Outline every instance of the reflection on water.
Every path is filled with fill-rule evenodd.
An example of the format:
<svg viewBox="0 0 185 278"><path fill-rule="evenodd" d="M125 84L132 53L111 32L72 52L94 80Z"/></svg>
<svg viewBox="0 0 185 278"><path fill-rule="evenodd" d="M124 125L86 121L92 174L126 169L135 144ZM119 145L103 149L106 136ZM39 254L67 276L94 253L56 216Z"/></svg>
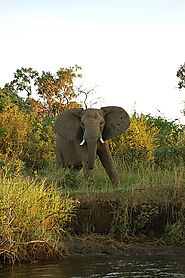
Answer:
<svg viewBox="0 0 185 278"><path fill-rule="evenodd" d="M134 256L132 255L124 256L126 255L118 256L78 256L53 263L46 264L42 264L27 265L17 266L12 269L0 269L0 277L13 278L25 277L28 278L46 277L67 278L76 278L87 277L92 278L103 277L107 278L128 277L140 278L151 277L174 277L176 278L185 277L185 261L183 256L179 255L170 255L138 255Z"/></svg>

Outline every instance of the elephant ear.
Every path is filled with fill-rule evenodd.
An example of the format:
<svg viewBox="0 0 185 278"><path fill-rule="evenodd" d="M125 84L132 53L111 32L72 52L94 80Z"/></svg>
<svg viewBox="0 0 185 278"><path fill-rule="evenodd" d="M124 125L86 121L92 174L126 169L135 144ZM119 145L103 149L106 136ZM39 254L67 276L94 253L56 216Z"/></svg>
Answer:
<svg viewBox="0 0 185 278"><path fill-rule="evenodd" d="M74 140L78 138L79 138L80 141L82 138L82 133L80 123L82 109L70 109L62 112L57 118L54 125L54 131L60 135L60 136L64 137L69 140Z"/></svg>
<svg viewBox="0 0 185 278"><path fill-rule="evenodd" d="M100 108L104 111L105 115L105 127L103 133L103 139L106 140L120 135L126 131L130 124L130 119L128 114L123 108L115 106L109 106L105 107Z"/></svg>

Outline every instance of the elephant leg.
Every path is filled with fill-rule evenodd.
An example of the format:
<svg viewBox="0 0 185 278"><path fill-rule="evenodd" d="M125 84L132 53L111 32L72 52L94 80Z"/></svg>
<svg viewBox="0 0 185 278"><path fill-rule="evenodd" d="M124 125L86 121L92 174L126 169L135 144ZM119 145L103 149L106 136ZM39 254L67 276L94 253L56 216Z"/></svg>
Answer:
<svg viewBox="0 0 185 278"><path fill-rule="evenodd" d="M103 143L105 144L101 144L101 145L98 149L98 155L102 164L106 171L113 185L115 185L119 183L119 181L118 174L114 165L113 159L109 149L108 142Z"/></svg>
<svg viewBox="0 0 185 278"><path fill-rule="evenodd" d="M88 169L88 159L87 146L80 146L79 142L76 146L76 149L81 161L81 164L83 168L83 171L84 177L87 182L91 181L92 175L93 170Z"/></svg>
<svg viewBox="0 0 185 278"><path fill-rule="evenodd" d="M88 162L86 152L85 155L83 157L82 161L83 167L83 171L84 177L87 183L88 183L92 180L92 176L93 170L90 170L88 167Z"/></svg>
<svg viewBox="0 0 185 278"><path fill-rule="evenodd" d="M57 169L63 168L64 166L64 161L62 153L61 148L60 138L58 137L56 140L56 161Z"/></svg>
<svg viewBox="0 0 185 278"><path fill-rule="evenodd" d="M88 169L87 165L83 166L83 171L84 177L86 182L90 185L93 180L93 174L94 170L92 170Z"/></svg>
<svg viewBox="0 0 185 278"><path fill-rule="evenodd" d="M89 182L91 175L89 168L88 170L87 167L83 167L83 173L86 181Z"/></svg>

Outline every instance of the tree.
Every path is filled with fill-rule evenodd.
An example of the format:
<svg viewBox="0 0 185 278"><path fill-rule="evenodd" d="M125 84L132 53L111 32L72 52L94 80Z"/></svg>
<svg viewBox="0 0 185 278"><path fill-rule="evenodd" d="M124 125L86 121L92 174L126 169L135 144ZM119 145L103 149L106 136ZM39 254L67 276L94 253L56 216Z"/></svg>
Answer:
<svg viewBox="0 0 185 278"><path fill-rule="evenodd" d="M182 65L181 65L177 72L176 76L178 76L176 77L180 79L180 81L178 83L178 87L180 90L184 88L185 88L185 63ZM183 113L185 116L185 108L184 106Z"/></svg>
<svg viewBox="0 0 185 278"><path fill-rule="evenodd" d="M81 77L81 74L78 72L81 68L76 65L75 67L65 68L60 68L54 76L51 72L44 72L43 70L41 77L38 77L37 82L38 89L37 90L38 94L43 101L49 113L49 114L53 114L57 115L63 110L73 107L72 103L76 108L77 104L73 100L77 98L77 91L75 90L74 81L77 78Z"/></svg>
<svg viewBox="0 0 185 278"><path fill-rule="evenodd" d="M10 84L13 86L14 90L18 93L24 91L26 92L27 96L27 98L31 97L31 96L33 93L34 87L36 84L39 73L31 68L32 67L27 68L23 68L23 66L21 69L17 69L15 73L14 74L14 78L12 82Z"/></svg>
<svg viewBox="0 0 185 278"><path fill-rule="evenodd" d="M179 77L180 81L178 83L178 88L180 89L185 88L185 63L182 65L181 65L177 72L176 76L177 76L178 79Z"/></svg>
<svg viewBox="0 0 185 278"><path fill-rule="evenodd" d="M9 107L13 105L17 105L19 108L23 108L25 107L25 103L24 100L15 93L13 87L10 85L5 85L5 87L4 88L0 88L0 113L5 110L8 106Z"/></svg>
<svg viewBox="0 0 185 278"><path fill-rule="evenodd" d="M78 88L78 94L79 100L81 104L84 109L90 108L97 104L98 103L102 102L102 98L100 97L94 97L95 89L96 88L86 89L88 88L83 88L82 85Z"/></svg>
<svg viewBox="0 0 185 278"><path fill-rule="evenodd" d="M13 81L8 85L13 88L15 93L26 92L27 95L26 102L30 104L31 102L33 105L33 101L30 101L31 97L33 97L33 92L37 92L39 105L43 105L43 111L45 111L50 115L57 115L61 111L68 108L75 107L79 107L79 104L75 100L79 94L75 88L75 79L80 78L81 74L79 73L80 67L76 65L76 66L68 68L61 68L54 74L48 72L42 71L41 75L36 71L31 68L22 68L15 71Z"/></svg>

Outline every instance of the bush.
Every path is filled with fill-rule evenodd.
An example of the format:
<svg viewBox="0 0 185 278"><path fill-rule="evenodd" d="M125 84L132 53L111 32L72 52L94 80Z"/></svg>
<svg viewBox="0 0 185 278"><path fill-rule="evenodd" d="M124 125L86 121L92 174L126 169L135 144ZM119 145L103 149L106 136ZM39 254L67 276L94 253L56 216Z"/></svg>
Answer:
<svg viewBox="0 0 185 278"><path fill-rule="evenodd" d="M19 109L19 107L15 105L11 106L9 106L1 113L0 114L0 122L1 126L0 133L0 150L2 154L5 154L10 157L16 157L21 158L24 152L24 147L28 139L29 134L31 133L30 116L30 115Z"/></svg>
<svg viewBox="0 0 185 278"><path fill-rule="evenodd" d="M151 160L154 158L155 145L154 143L156 134L158 133L158 128L154 127L150 127L147 123L146 119L144 115L138 116L135 112L134 114L131 118L131 123L129 128L126 132L126 133L122 135L118 138L110 141L110 146L113 153L113 154L123 158L126 162L142 161Z"/></svg>
<svg viewBox="0 0 185 278"><path fill-rule="evenodd" d="M0 115L0 120L1 124L0 131L0 150L1 156L23 160L21 161L25 162L26 167L33 170L37 170L47 166L52 162L54 157L55 139L55 135L53 129L53 119L46 116L44 117L37 114L33 112L29 113L22 110L17 106L13 105L14 106L7 107Z"/></svg>
<svg viewBox="0 0 185 278"><path fill-rule="evenodd" d="M157 117L153 117L149 115L146 116L147 122L151 128L154 126L158 128L158 132L155 137L155 145L156 143L155 153L154 158L155 156L155 162L159 165L163 166L170 163L171 164L176 163L174 164L178 164L184 162L185 162L185 132L183 128L183 126L177 124L176 121L169 121L159 116Z"/></svg>
<svg viewBox="0 0 185 278"><path fill-rule="evenodd" d="M110 141L110 145L112 153L118 158L118 161L123 161L129 164L133 162L137 164L142 162L153 161L158 165L164 167L168 164L180 164L185 161L185 132L182 126L177 124L176 121L168 121L167 119L160 117L153 117L150 115L142 115L138 116L135 112L131 119L131 123L129 128L126 133L122 135L118 138Z"/></svg>
<svg viewBox="0 0 185 278"><path fill-rule="evenodd" d="M2 112L8 107L16 105L17 106L20 108L25 108L26 106L26 104L23 99L16 94L13 89L10 85L6 85L2 90L0 87L0 112Z"/></svg>
<svg viewBox="0 0 185 278"><path fill-rule="evenodd" d="M36 115L38 114L33 114L32 121L32 131L28 139L26 146L27 150L22 158L24 162L25 161L27 168L31 168L33 170L38 170L42 168L47 167L52 163L54 162L55 154L55 134L53 128L53 119L49 117L43 117Z"/></svg>

